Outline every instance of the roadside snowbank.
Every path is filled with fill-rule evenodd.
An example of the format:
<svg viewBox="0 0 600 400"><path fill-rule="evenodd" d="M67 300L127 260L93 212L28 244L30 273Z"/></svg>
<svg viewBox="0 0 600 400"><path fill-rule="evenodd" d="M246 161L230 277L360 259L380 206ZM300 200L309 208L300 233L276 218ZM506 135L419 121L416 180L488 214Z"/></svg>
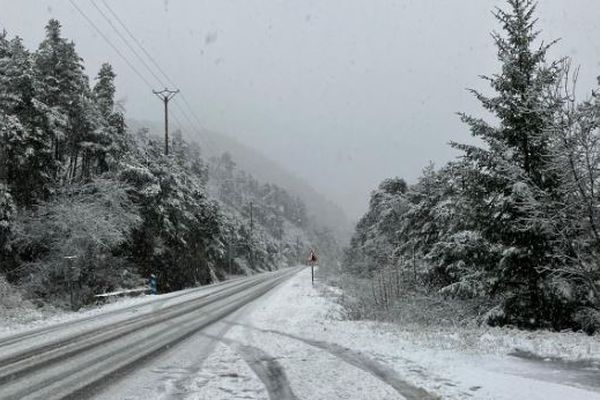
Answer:
<svg viewBox="0 0 600 400"><path fill-rule="evenodd" d="M416 327L404 327L396 324L370 321L362 321L354 323L350 322L353 326L360 325L377 332L384 336L391 336L423 347L444 350L452 350L476 354L508 355L513 353L533 356L542 359L546 359L570 361L586 361L600 364L600 335L590 336L583 333L570 332L528 331L513 329L489 327L473 328L459 328L455 329L441 328L437 329Z"/></svg>
<svg viewBox="0 0 600 400"><path fill-rule="evenodd" d="M114 311L127 309L150 304L158 300L165 300L177 297L182 296L191 291L198 290L211 290L216 286L228 281L223 282L159 295L151 295L143 294L133 297L117 297L110 299L106 299L104 304L88 306L77 311L72 311L59 309L48 307L41 309L35 308L35 306L27 302L22 303L25 305L11 305L8 311L4 311L0 304L0 337L57 324L74 321L104 314Z"/></svg>
<svg viewBox="0 0 600 400"><path fill-rule="evenodd" d="M33 304L28 304L7 308L0 307L0 336L10 335L33 329L39 328L89 317L145 303L156 297L156 296L141 295L136 297L126 297L114 299L102 305L85 308L78 311L71 311L58 309L47 306L43 309L35 308Z"/></svg>
<svg viewBox="0 0 600 400"><path fill-rule="evenodd" d="M85 319L115 311L129 309L134 313L136 308L162 301L166 301L185 296L191 292L200 290L209 292L216 289L221 285L241 279L245 276L231 276L230 279L212 284L159 295L140 294L133 297L118 297L103 299L104 303L97 305L90 305L77 311L63 310L47 306L43 309L37 308L32 304L19 298L21 302L10 302L0 303L0 337L57 324Z"/></svg>
<svg viewBox="0 0 600 400"><path fill-rule="evenodd" d="M341 309L331 296L324 296L323 291L310 285L310 270L305 269L276 290L267 295L249 311L243 324L235 323L226 336L232 350L247 345L260 350L263 360L276 360L278 374L284 374L286 378L282 384L288 384L296 399L423 399L427 398L460 399L496 399L585 400L600 399L600 369L593 365L584 367L517 358L507 355L517 349L531 351L544 356L559 356L572 360L588 359L598 354L598 338L583 335L542 332L533 333L503 329L488 329L453 332L449 330L421 331L415 328L407 329L391 324L341 320ZM256 360L244 358L249 365L256 364Z"/></svg>

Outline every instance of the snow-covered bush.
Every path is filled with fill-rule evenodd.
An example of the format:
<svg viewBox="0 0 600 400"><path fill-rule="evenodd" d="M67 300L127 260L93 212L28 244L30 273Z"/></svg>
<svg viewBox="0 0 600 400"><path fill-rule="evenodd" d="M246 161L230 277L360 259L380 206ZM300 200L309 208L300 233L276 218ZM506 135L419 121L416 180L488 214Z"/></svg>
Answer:
<svg viewBox="0 0 600 400"><path fill-rule="evenodd" d="M18 290L13 287L5 280L4 276L0 275L0 309L13 309L19 306L23 299L21 295Z"/></svg>
<svg viewBox="0 0 600 400"><path fill-rule="evenodd" d="M580 310L575 314L574 319L578 323L582 330L590 334L600 332L600 310L590 307L585 307Z"/></svg>
<svg viewBox="0 0 600 400"><path fill-rule="evenodd" d="M76 286L78 299L83 302L90 301L93 294L116 288L140 284L134 268L118 250L128 239L131 230L141 222L136 209L128 200L125 186L116 181L107 179L99 179L91 183L68 187L49 202L40 203L35 209L21 211L17 217L15 233L11 243L19 263L11 275L13 280L17 280L27 293L57 303L66 302L72 286Z"/></svg>
<svg viewBox="0 0 600 400"><path fill-rule="evenodd" d="M25 298L21 290L7 282L4 276L0 273L0 320L2 324L1 328L6 328L12 326L12 323L18 324L41 318L44 314L31 302Z"/></svg>

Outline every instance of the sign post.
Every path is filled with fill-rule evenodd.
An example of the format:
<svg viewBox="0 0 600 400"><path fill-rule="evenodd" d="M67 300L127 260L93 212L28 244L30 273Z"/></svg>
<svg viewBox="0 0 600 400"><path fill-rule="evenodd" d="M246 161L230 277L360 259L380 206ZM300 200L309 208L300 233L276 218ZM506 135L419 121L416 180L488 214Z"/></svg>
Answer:
<svg viewBox="0 0 600 400"><path fill-rule="evenodd" d="M150 276L149 283L149 288L150 294L156 295L157 293L157 278L155 274L151 274Z"/></svg>
<svg viewBox="0 0 600 400"><path fill-rule="evenodd" d="M77 308L74 290L74 284L79 282L80 276L80 270L76 269L74 263L78 256L74 255L72 256L65 256L64 259L68 261L68 279L66 279L68 285L70 302L71 308L72 311L76 311L78 307Z"/></svg>
<svg viewBox="0 0 600 400"><path fill-rule="evenodd" d="M311 267L311 282L314 286L314 266L317 261L317 258L313 250L311 249L310 251L309 258L308 260Z"/></svg>

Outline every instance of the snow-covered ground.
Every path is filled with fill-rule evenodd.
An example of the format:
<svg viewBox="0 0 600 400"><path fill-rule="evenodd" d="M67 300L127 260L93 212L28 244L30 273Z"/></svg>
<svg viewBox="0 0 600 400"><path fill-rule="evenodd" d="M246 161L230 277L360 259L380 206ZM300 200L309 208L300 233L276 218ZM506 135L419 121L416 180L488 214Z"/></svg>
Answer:
<svg viewBox="0 0 600 400"><path fill-rule="evenodd" d="M30 304L24 306L7 309L0 308L0 337L47 326L93 316L139 304L142 304L149 301L153 296L141 295L137 297L131 297L117 298L104 304L75 311L62 310L50 307L39 309Z"/></svg>
<svg viewBox="0 0 600 400"><path fill-rule="evenodd" d="M244 311L243 317L231 318L231 326L202 367L196 378L188 382L188 399L227 399L238 398L261 399L320 399L500 399L587 400L600 399L600 367L589 359L600 358L600 339L577 334L533 333L496 329L464 332L438 331L422 332L393 325L368 322L343 321L339 317L339 307L328 294L328 287L311 287L310 270L306 269ZM562 363L551 360L525 359L508 355L517 349L533 352L545 357L563 357L580 362Z"/></svg>
<svg viewBox="0 0 600 400"><path fill-rule="evenodd" d="M321 399L539 399L600 400L600 338L573 333L525 332L516 330L483 328L470 330L422 329L386 323L341 320L336 289L320 284L310 285L310 269L305 269L266 295L182 343L147 365L142 366L106 391L97 395L101 399L234 399L316 400ZM166 295L121 299L111 304L77 313L58 313L31 321L0 321L0 336L55 323L90 317L124 309L133 315L154 304L177 301L189 295L186 291ZM524 354L537 356L527 358L511 356L517 350ZM218 286L201 289L209 292Z"/></svg>

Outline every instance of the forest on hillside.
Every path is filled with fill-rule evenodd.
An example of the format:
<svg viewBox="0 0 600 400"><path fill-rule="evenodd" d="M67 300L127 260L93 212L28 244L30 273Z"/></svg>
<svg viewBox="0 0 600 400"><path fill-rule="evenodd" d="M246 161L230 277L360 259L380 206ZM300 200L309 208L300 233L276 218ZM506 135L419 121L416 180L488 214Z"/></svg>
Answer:
<svg viewBox="0 0 600 400"><path fill-rule="evenodd" d="M3 289L7 281L29 299L41 305L70 306L70 292L76 292L75 307L92 302L95 294L143 286L151 274L157 275L159 291L165 292L222 280L232 274L247 274L298 264L310 246L318 246L324 257L336 257L337 245L329 230L319 226L310 216L303 202L278 186L260 182L235 166L235 162L228 153L210 160L203 159L200 144L183 140L181 131L172 136L172 153L163 155L162 139L148 134L147 128L131 132L126 125L123 107L115 101L115 70L106 62L92 81L87 75L74 43L62 36L60 22L51 19L46 27L46 36L35 51L27 50L21 38L0 33L0 279Z"/></svg>
<svg viewBox="0 0 600 400"><path fill-rule="evenodd" d="M350 246L345 255L345 271L365 285L361 298L372 308L386 311L418 299L430 299L422 304L444 304L453 299L470 310L467 315L484 323L534 329L538 328L583 330L592 334L600 329L600 88L592 88L590 97L580 100L576 97L577 70L568 58L549 59L548 52L555 42L543 42L537 25L535 3L530 0L508 0L505 7L494 10L501 30L492 34L497 50L499 70L482 78L490 85L490 93L471 90L489 117L460 114L462 120L482 145L451 143L461 156L439 168L429 165L415 184L409 185L401 178L386 179L372 194L369 209L358 224Z"/></svg>

